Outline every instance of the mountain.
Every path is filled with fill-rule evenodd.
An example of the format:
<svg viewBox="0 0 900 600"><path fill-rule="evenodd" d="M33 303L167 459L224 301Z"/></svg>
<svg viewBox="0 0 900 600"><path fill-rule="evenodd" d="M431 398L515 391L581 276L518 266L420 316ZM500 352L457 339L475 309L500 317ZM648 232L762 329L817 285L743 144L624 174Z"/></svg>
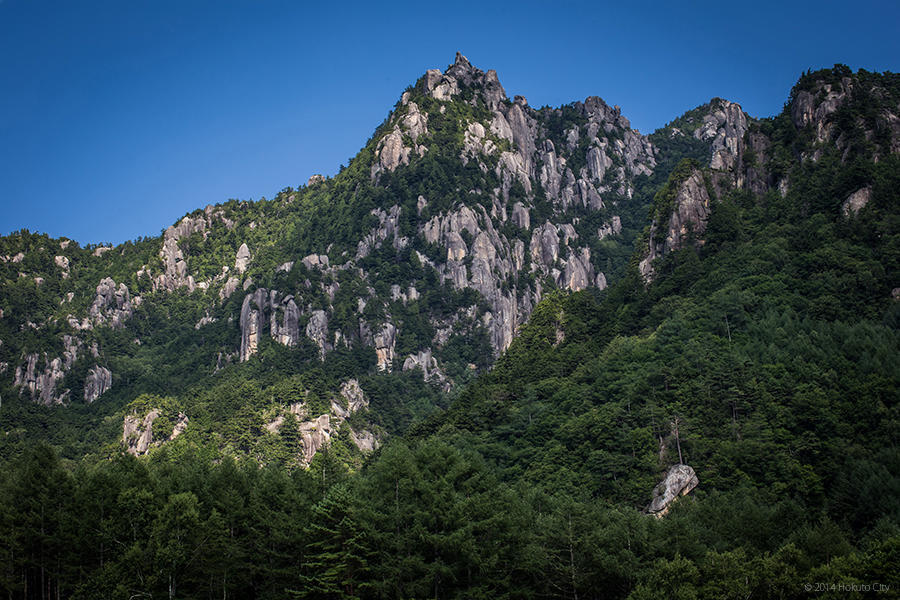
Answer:
<svg viewBox="0 0 900 600"><path fill-rule="evenodd" d="M316 392L346 405L338 390L362 377L389 382L376 374L415 371L431 386L413 386L433 404L442 403L435 387L447 392L490 366L548 290L602 289L622 272L644 222L646 199L634 193L654 173L657 153L649 139L633 130L621 111L594 97L557 109L532 109L521 96L510 102L494 71L482 72L460 55L446 71L431 70L409 88L360 153L333 179L312 176L306 186L255 203L231 201L190 213L158 236L118 245L82 248L73 241L20 232L2 239L3 289L2 351L3 398L19 397L46 406L63 405L95 419L112 414L143 393L183 396L189 389L213 389L220 380L255 378L249 371L273 370L295 377L298 396L273 391L298 415L310 386L310 373L324 360L327 383ZM389 432L421 411L380 417ZM326 399L307 416L340 418ZM175 410L169 419L191 419L190 411ZM268 426L284 415L266 415Z"/></svg>
<svg viewBox="0 0 900 600"><path fill-rule="evenodd" d="M0 532L4 540L0 587L19 598L44 589L71 596L410 597L793 597L812 590L850 595L896 590L900 528L898 431L900 108L900 80L892 73L853 72L842 66L801 75L779 116L756 120L731 101L716 98L644 137L620 113L595 96L563 107L533 109L521 96L509 100L494 71L481 72L459 54L446 71L430 70L406 91L360 152L335 178L311 177L306 185L258 202L231 201L192 212L158 236L115 246L87 247L23 231L0 239L0 476Z"/></svg>

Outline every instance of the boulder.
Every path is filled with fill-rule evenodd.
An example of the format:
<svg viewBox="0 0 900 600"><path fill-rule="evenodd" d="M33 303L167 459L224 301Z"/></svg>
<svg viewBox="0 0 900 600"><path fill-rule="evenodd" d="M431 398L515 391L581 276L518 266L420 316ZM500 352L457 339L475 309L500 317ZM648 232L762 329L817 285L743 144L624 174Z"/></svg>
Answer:
<svg viewBox="0 0 900 600"><path fill-rule="evenodd" d="M669 511L672 503L679 497L686 495L698 486L699 481L692 467L680 463L670 468L665 477L653 490L653 499L645 512L661 518Z"/></svg>
<svg viewBox="0 0 900 600"><path fill-rule="evenodd" d="M869 203L872 193L872 188L868 186L857 190L848 196L842 204L842 212L845 217L856 216L862 208L863 208Z"/></svg>

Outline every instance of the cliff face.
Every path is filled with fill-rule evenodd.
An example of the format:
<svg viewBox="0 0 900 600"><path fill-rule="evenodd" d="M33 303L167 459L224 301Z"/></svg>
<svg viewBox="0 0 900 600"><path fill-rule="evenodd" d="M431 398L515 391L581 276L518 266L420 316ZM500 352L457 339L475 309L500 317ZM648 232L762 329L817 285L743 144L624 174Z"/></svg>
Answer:
<svg viewBox="0 0 900 600"><path fill-rule="evenodd" d="M697 244L702 244L702 237L705 232L711 205L710 193L700 169L693 167L682 181L669 182L675 186L673 207L667 222L653 220L649 232L649 243L648 252L639 265L639 270L646 281L652 280L654 275L653 261L671 252L683 248L689 239L693 238Z"/></svg>
<svg viewBox="0 0 900 600"><path fill-rule="evenodd" d="M173 242L194 235L206 236L229 220L208 207L201 216L186 218L166 232L161 255L166 273L152 276L154 289L193 288L216 290L221 301L245 290L238 320L242 339L235 354L242 363L256 354L263 336L290 347L306 336L318 349L321 359L338 347L369 346L375 350L377 370L390 371L404 364L419 364L428 355L425 377L440 367L437 355L455 332L484 329L495 356L505 350L548 286L572 290L605 287L608 279L591 248L593 239L617 237L622 232L621 218L614 212L634 194L634 178L652 173L656 164L652 143L632 128L620 111L595 96L561 109L533 110L522 96L510 102L494 71L481 72L460 55L446 71L430 70L402 98L370 144L373 154L367 174L372 186L392 188L389 177L417 167L429 155L453 150L458 169L475 167L491 188L456 189L457 201L438 204L426 194L419 194L414 206L397 204L374 207L369 213L373 226L355 242L355 253L328 257L326 246L314 254L280 264L274 271L304 280L299 288L256 288L245 272L259 250L242 240L233 265L223 265L221 274L209 280L196 280L185 268ZM409 255L426 271L435 273L437 283L458 291L474 290L481 301L450 316L428 316L437 326L432 337L404 356L396 355L397 338L405 333L405 323L393 316L395 302L407 306L419 301L421 280L393 281L387 294L378 292L380 275L365 265L386 250ZM359 291L352 327L335 327L335 299L351 277ZM602 227L587 232L580 222L593 212L607 215ZM449 145L438 133L450 129L459 133L458 146Z"/></svg>
<svg viewBox="0 0 900 600"><path fill-rule="evenodd" d="M338 264L304 258L304 265L338 279L338 273L351 271L373 253L390 246L395 252L429 246L433 253L413 252L419 263L436 272L439 283L445 282L455 290L476 290L485 303L467 318L470 327L485 326L495 355L508 347L518 326L525 321L547 285L576 291L591 287L605 288L607 278L592 257L591 240L577 229L581 214L599 211L610 213L634 194L634 177L650 174L656 165L652 143L634 130L620 112L595 96L562 109L533 110L521 96L510 102L494 71L482 72L460 55L447 71L430 70L402 98L372 144L374 154L368 177L378 186L386 176L415 166L417 160L440 150L434 129L454 127L461 135L457 159L460 167L475 166L495 188L458 190L460 199L444 209L434 211L427 195L419 195L414 210L397 204L373 209L370 214L377 222L357 243L355 256ZM296 312L310 316L305 334L317 344L323 357L340 343L374 345L379 369L392 369L394 338L404 327L390 318L390 304L402 296L392 291L390 299L370 293L360 299L357 339L329 328L329 316L335 307L299 307ZM246 297L241 314L241 361L254 354L265 308L258 291ZM361 312L373 302L382 305L385 316L377 323L369 322ZM439 348L443 342L437 333L431 343L398 360L404 361ZM621 218L612 214L603 236L617 236L621 231ZM550 203L549 215L532 216L537 203ZM362 269L359 277L369 285L377 283L377 277ZM402 290L416 290L415 280L392 284ZM401 233L402 221L418 223L406 236ZM334 283L322 291L330 298L341 285ZM448 108L463 115L447 124ZM289 273L296 265L292 263L281 266ZM283 343L297 337L293 329ZM412 294L402 294L405 305Z"/></svg>

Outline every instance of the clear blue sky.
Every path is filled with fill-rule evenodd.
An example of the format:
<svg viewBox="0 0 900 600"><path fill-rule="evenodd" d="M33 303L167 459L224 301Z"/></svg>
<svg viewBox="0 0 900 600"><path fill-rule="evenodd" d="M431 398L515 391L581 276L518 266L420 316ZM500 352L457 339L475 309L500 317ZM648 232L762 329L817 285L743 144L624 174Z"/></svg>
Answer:
<svg viewBox="0 0 900 600"><path fill-rule="evenodd" d="M359 150L408 85L429 68L445 68L459 49L480 69L496 69L508 95L524 94L532 106L559 105L596 94L621 107L633 126L647 133L715 95L738 101L754 117L778 113L802 70L842 63L871 70L900 71L900 4L895 1L620 2L327 2L320 6L288 0L0 0L0 235L22 228L90 243L117 242L158 233L189 210L232 198L257 199L303 183L313 172L330 175Z"/></svg>

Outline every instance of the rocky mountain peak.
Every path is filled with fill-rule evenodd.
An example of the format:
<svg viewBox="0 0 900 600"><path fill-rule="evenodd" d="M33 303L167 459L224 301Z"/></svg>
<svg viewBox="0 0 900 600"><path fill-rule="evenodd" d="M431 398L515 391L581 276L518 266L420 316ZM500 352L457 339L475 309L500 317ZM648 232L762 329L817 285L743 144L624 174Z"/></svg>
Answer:
<svg viewBox="0 0 900 600"><path fill-rule="evenodd" d="M457 52L455 62L443 72L437 69L428 70L419 81L419 88L426 94L438 100L447 101L460 94L461 90L470 89L480 94L488 107L492 110L496 109L500 103L507 99L505 90L501 84L495 70L482 71L471 64L465 56Z"/></svg>

